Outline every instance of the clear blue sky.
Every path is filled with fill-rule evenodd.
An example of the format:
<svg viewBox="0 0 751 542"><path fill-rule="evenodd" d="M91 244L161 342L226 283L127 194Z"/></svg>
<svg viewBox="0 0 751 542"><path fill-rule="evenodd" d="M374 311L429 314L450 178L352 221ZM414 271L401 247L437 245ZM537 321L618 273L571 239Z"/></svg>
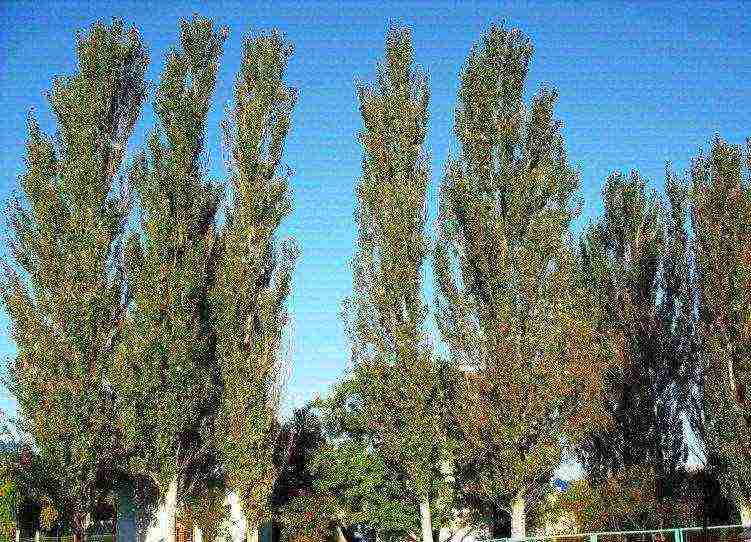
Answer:
<svg viewBox="0 0 751 542"><path fill-rule="evenodd" d="M361 152L354 136L361 127L354 90L356 80L372 79L390 18L412 27L417 60L430 74L432 98L427 146L432 157L431 220L435 215L435 196L439 174L448 152L457 148L452 135L452 118L459 70L471 46L493 21L503 20L530 35L536 47L526 94L531 95L543 81L559 89L559 116L564 122L570 160L580 167L586 217L600 213L599 192L603 178L614 169L637 169L661 186L666 161L683 171L693 154L716 133L738 144L751 134L751 5L740 2L490 2L486 3L394 2L206 2L153 1L149 2L19 2L0 0L0 200L5 204L21 173L26 115L32 106L46 131L54 129L44 94L56 74L70 73L75 67L74 33L98 19L122 18L139 29L152 59L147 78L157 83L167 50L178 42L178 19L199 12L230 28L209 125L210 171L216 179L223 175L218 127L229 101L245 32L277 27L297 46L287 76L301 91L285 159L296 173L293 179L295 209L283 233L297 237L303 254L295 275L293 302L295 321L294 369L289 388L289 405L297 405L325 390L344 370L348 357L340 315L341 300L351 291L350 261L354 246L354 187L359 175ZM131 143L131 151L142 144L145 133L154 125L150 104L145 109ZM4 316L0 322L0 354L13 353ZM1 399L0 407L12 410L12 401Z"/></svg>

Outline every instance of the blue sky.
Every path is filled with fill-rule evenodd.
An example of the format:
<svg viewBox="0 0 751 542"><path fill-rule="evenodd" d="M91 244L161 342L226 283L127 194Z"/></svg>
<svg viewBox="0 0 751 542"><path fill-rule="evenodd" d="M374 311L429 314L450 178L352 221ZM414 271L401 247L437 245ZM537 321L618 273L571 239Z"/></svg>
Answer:
<svg viewBox="0 0 751 542"><path fill-rule="evenodd" d="M297 237L302 253L294 282L294 368L289 385L289 407L299 405L317 393L323 393L341 374L349 360L340 315L342 299L351 291L350 261L354 250L354 187L359 175L361 151L354 136L361 126L355 94L356 80L372 80L390 19L412 27L417 62L429 72L431 88L431 117L427 144L433 167L430 200L431 222L435 215L436 190L444 159L457 148L452 133L452 117L460 69L473 42L496 20L520 27L536 45L526 95L530 96L545 82L559 89L558 115L563 121L570 159L581 171L585 218L600 213L599 190L603 179L610 171L636 169L661 187L667 160L680 172L686 168L691 157L717 133L737 144L751 134L751 10L747 4L724 2L460 2L206 2L43 2L1 1L0 8L0 198L4 207L21 174L26 114L33 107L44 129L55 130L44 94L55 75L69 73L75 68L74 33L96 21L119 17L137 27L150 52L149 81L157 84L168 48L178 43L178 20L197 12L230 29L208 125L209 169L214 179L223 177L218 126L230 101L244 33L277 27L297 46L288 71L288 81L301 90L285 160L295 172L293 179L295 209L283 232ZM147 104L131 142L130 151L139 148L153 123L152 108ZM14 349L8 338L6 317L0 316L0 355L12 355ZM3 396L0 407L12 410L12 401ZM432 299L432 281L428 280L426 295Z"/></svg>

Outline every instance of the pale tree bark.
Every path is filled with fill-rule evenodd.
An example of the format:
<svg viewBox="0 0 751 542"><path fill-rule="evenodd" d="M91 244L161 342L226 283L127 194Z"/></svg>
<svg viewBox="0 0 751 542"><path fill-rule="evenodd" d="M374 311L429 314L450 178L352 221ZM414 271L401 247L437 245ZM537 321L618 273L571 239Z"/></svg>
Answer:
<svg viewBox="0 0 751 542"><path fill-rule="evenodd" d="M739 507L741 519L742 526L746 529L751 529L751 504L748 500L744 500L739 503Z"/></svg>
<svg viewBox="0 0 751 542"><path fill-rule="evenodd" d="M341 526L337 525L336 530L337 542L348 542L347 538L346 538L342 529Z"/></svg>
<svg viewBox="0 0 751 542"><path fill-rule="evenodd" d="M247 524L246 535L246 542L259 542L260 538L260 529L258 523L250 521L249 520Z"/></svg>
<svg viewBox="0 0 751 542"><path fill-rule="evenodd" d="M422 542L433 542L432 523L431 515L428 496L426 494L419 506L422 532Z"/></svg>
<svg viewBox="0 0 751 542"><path fill-rule="evenodd" d="M511 510L511 539L522 539L526 538L526 523L525 502L523 494L520 492L512 503Z"/></svg>
<svg viewBox="0 0 751 542"><path fill-rule="evenodd" d="M164 521L163 525L165 538L166 542L176 542L176 525L177 503L177 481L175 478L169 485L165 498L164 507Z"/></svg>

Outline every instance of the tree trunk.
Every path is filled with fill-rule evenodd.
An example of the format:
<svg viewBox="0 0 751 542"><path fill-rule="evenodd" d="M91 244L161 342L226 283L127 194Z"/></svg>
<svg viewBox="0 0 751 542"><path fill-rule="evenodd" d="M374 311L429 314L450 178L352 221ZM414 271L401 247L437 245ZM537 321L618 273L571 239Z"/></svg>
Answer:
<svg viewBox="0 0 751 542"><path fill-rule="evenodd" d="M426 494L419 506L422 534L422 542L433 542L432 523L428 496Z"/></svg>
<svg viewBox="0 0 751 542"><path fill-rule="evenodd" d="M73 538L73 542L83 542L84 538L85 531L87 524L87 514L78 512L75 513L71 527Z"/></svg>
<svg viewBox="0 0 751 542"><path fill-rule="evenodd" d="M337 525L336 528L336 532L337 542L348 542L348 540L344 533L342 528L340 527L342 526Z"/></svg>
<svg viewBox="0 0 751 542"><path fill-rule="evenodd" d="M176 542L176 524L177 502L177 480L175 479L169 485L164 504L164 524L163 522L165 540L168 542Z"/></svg>
<svg viewBox="0 0 751 542"><path fill-rule="evenodd" d="M751 502L745 499L739 503L739 508L741 519L742 526L746 529L751 529Z"/></svg>
<svg viewBox="0 0 751 542"><path fill-rule="evenodd" d="M525 501L522 493L520 492L512 503L511 510L511 539L522 539L526 538L526 526Z"/></svg>
<svg viewBox="0 0 751 542"><path fill-rule="evenodd" d="M259 525L254 522L248 521L247 525L246 536L246 542L259 542L260 536L260 532Z"/></svg>

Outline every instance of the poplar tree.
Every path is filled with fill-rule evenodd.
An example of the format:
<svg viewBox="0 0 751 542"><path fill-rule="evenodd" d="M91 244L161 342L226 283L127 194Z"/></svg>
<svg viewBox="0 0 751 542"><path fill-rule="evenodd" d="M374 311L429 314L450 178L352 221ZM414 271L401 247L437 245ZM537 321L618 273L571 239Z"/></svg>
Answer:
<svg viewBox="0 0 751 542"><path fill-rule="evenodd" d="M426 191L429 180L429 163L423 146L426 133L429 95L427 77L413 67L413 49L409 29L392 26L387 33L385 59L378 67L376 84L357 86L364 129L358 135L363 148L362 174L357 190L357 211L358 241L354 262L354 292L349 304L349 331L352 341L353 383L358 388L353 400L359 401L370 442L393 473L406 479L409 495L420 512L423 542L433 540L430 501L437 479L437 471L443 458L443 436L442 401L438 367L424 330L427 308L421 297L422 269L429 248L425 232L426 210Z"/></svg>
<svg viewBox="0 0 751 542"><path fill-rule="evenodd" d="M553 116L557 93L544 87L535 95L528 110L523 104L523 91L534 47L521 32L494 25L472 50L461 73L454 128L461 149L458 157L448 161L440 188L438 235L434 264L438 288L437 321L456 367L464 371L452 404L456 437L460 442L455 459L455 474L464 484L461 493L477 509L488 510L496 536L503 521L501 514L511 517L512 537L525 537L525 504L541 493L569 446L604 418L598 402L601 370L608 359L605 342L596 332L579 291L573 286L574 256L569 237L570 224L576 213L574 196L579 175L569 166L558 120Z"/></svg>
<svg viewBox="0 0 751 542"><path fill-rule="evenodd" d="M59 481L61 513L71 519L74 536L81 538L97 497L98 483L106 471L123 460L123 448L118 424L121 420L106 378L120 338L120 323L124 312L123 275L120 263L121 243L129 207L119 172L129 138L145 97L144 75L148 63L147 54L135 29L127 31L118 20L109 25L97 23L77 40L78 68L73 75L57 78L48 96L59 132L54 139L44 134L34 118L30 116L25 171L20 178L22 195L14 200L10 208L8 252L15 265L4 264L0 291L18 353L9 368L11 390L17 400L20 428L29 434L51 477Z"/></svg>
<svg viewBox="0 0 751 542"><path fill-rule="evenodd" d="M219 411L220 430L217 440L229 488L237 492L248 524L247 535L248 542L258 540L260 524L269 517L271 496L280 471L274 453L280 428L278 414L286 363L283 340L289 317L286 307L297 250L293 242L278 243L276 238L281 222L291 213L292 203L288 170L281 171L284 149L298 92L284 82L286 67L293 50L280 34L272 32L248 37L245 41L242 63L235 87L235 103L231 121L225 124L226 143L229 153L230 198L226 219L220 233L219 260L215 286L212 290L212 304L222 387Z"/></svg>
<svg viewBox="0 0 751 542"><path fill-rule="evenodd" d="M683 435L683 413L680 400L684 377L692 346L694 306L689 293L689 266L687 246L685 189L669 173L665 185L667 201L659 197L635 171L628 176L618 173L609 176L602 191L605 214L582 235L582 278L589 287L591 302L602 308L599 330L613 337L618 364L606 377L607 398L605 403L612 422L611 426L590 436L579 448L578 458L592 481L600 484L617 475L634 476L639 472L654 480L655 504L665 503L667 499L678 496L681 468L688 454ZM669 521L668 517L661 516L650 521Z"/></svg>
<svg viewBox="0 0 751 542"><path fill-rule="evenodd" d="M206 120L226 33L216 31L209 19L195 17L180 24L181 48L170 51L153 105L159 125L149 136L146 149L135 158L129 177L139 205L139 229L130 236L126 248L126 264L131 302L125 337L112 376L125 417L128 441L139 461L130 466L137 472L151 475L166 509L168 540L175 540L175 513L191 494L203 489L217 469L212 427L220 392L220 385L208 297L215 266L214 224L222 190L207 179L203 160Z"/></svg>
<svg viewBox="0 0 751 542"><path fill-rule="evenodd" d="M693 429L703 443L707 459L719 464L721 482L726 493L737 503L743 525L751 528L751 311L751 179L751 139L747 140L745 150L716 137L708 154L701 153L693 160L690 176L690 212L693 235L691 243L695 274L695 298L698 304L697 317L697 352L691 372L692 381L689 411Z"/></svg>

